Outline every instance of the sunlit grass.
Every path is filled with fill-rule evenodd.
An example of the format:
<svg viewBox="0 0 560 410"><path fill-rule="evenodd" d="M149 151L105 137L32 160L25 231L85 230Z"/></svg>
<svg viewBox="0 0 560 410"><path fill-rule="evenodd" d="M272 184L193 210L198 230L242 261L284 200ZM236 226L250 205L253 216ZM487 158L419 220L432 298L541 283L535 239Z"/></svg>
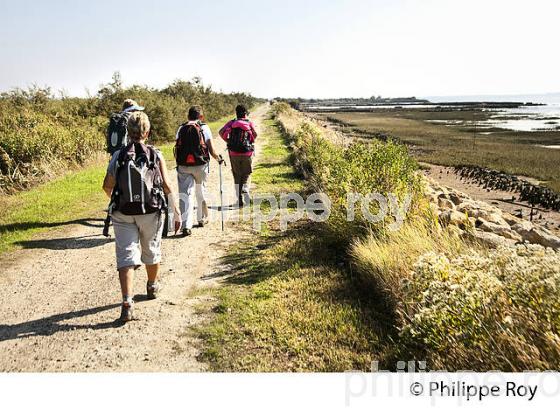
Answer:
<svg viewBox="0 0 560 410"><path fill-rule="evenodd" d="M224 258L223 264L233 267L222 288L216 292L218 302L212 320L197 329L197 333L204 341L203 358L214 370L225 371L341 371L355 369L367 370L379 349L377 318L368 303L364 302L352 278L341 264L345 256L339 252L310 223L301 223L284 233L278 231L276 223L269 223L267 235L253 236L251 240L244 240ZM267 120L262 135L262 154L252 176L258 193L302 192L305 185L293 168L291 153L275 121Z"/></svg>
<svg viewBox="0 0 560 410"><path fill-rule="evenodd" d="M33 236L50 228L70 225L82 222L78 220L86 218L99 219L96 223L101 224L100 219L105 217L104 211L109 201L101 188L109 156L93 165L81 169L77 168L51 181L26 191L3 197L0 201L0 254L20 247ZM156 147L162 151L169 168L174 168L173 143L160 144L156 143ZM225 118L208 124L213 132L215 138L219 138L218 130L228 120Z"/></svg>

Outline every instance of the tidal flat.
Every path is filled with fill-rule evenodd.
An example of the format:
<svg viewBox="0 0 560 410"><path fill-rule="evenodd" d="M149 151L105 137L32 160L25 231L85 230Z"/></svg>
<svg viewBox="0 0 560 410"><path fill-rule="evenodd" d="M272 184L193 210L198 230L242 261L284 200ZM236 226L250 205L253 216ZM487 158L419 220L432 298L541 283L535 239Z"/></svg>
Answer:
<svg viewBox="0 0 560 410"><path fill-rule="evenodd" d="M434 109L394 108L363 112L335 112L310 114L315 117L327 121L333 126L358 139L391 138L401 141L408 146L410 151L419 161L444 166L455 166L466 165L486 167L511 174L533 178L560 193L560 150L549 148L560 145L560 130L519 131L503 128L493 123L492 119L496 117L496 111L481 109L462 109L442 110Z"/></svg>

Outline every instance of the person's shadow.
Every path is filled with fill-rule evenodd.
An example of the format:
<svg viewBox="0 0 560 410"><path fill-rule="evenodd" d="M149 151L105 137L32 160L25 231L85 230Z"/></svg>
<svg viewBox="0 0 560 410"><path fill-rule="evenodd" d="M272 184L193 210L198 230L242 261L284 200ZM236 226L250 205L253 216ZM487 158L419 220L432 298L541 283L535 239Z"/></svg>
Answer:
<svg viewBox="0 0 560 410"><path fill-rule="evenodd" d="M97 235L89 235L76 237L49 239L26 240L14 242L23 248L28 249L42 249L57 250L80 249L87 249L105 245L113 240L112 238L98 237L102 234Z"/></svg>
<svg viewBox="0 0 560 410"><path fill-rule="evenodd" d="M96 330L112 328L116 328L124 325L118 319L113 321L94 324L83 325L77 324L67 324L59 323L67 320L95 314L120 307L120 303L106 305L72 312L53 315L48 317L12 325L6 325L0 324L0 342L8 340L24 338L35 336L49 336L59 332L63 332L84 329L91 329Z"/></svg>

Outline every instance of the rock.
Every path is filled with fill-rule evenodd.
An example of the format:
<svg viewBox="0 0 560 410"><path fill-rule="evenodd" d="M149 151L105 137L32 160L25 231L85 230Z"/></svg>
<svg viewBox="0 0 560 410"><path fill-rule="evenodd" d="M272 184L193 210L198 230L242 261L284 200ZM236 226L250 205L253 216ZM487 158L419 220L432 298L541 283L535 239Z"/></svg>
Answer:
<svg viewBox="0 0 560 410"><path fill-rule="evenodd" d="M512 226L512 230L516 232L525 240L531 243L539 244L545 247L549 247L555 249L560 249L560 238L554 235L544 228L536 227L531 223L527 221L523 221L519 223Z"/></svg>
<svg viewBox="0 0 560 410"><path fill-rule="evenodd" d="M444 226L452 224L452 225L456 225L460 227L465 226L468 220L468 219L464 213L459 212L455 210L444 210L439 216L440 221Z"/></svg>
<svg viewBox="0 0 560 410"><path fill-rule="evenodd" d="M483 219L486 221L495 223L501 225L506 226L510 226L502 217L502 212L497 208L491 207L486 204L481 203L472 201L465 201L457 206L456 210L460 212L465 213L470 217L473 217L477 219Z"/></svg>
<svg viewBox="0 0 560 410"><path fill-rule="evenodd" d="M433 195L428 195L428 199L430 203L437 204L438 204L438 199L437 194L431 194Z"/></svg>
<svg viewBox="0 0 560 410"><path fill-rule="evenodd" d="M449 190L445 187L439 186L436 189L437 194L438 192L438 196L443 196L447 198L449 194Z"/></svg>
<svg viewBox="0 0 560 410"><path fill-rule="evenodd" d="M509 225L506 226L487 221L480 219L477 222L476 226L483 231L488 232L504 237L504 238L513 240L517 242L522 242L522 237L516 232L511 229Z"/></svg>
<svg viewBox="0 0 560 410"><path fill-rule="evenodd" d="M533 229L533 227L532 223L528 221L520 220L521 221L513 225L512 226L512 230L516 231L518 233L522 236Z"/></svg>
<svg viewBox="0 0 560 410"><path fill-rule="evenodd" d="M450 200L444 197L441 197L441 195L438 199L438 204L439 208L444 209L453 209L455 208L455 204Z"/></svg>
<svg viewBox="0 0 560 410"><path fill-rule="evenodd" d="M541 245L545 247L549 247L555 249L560 249L560 238L552 234L546 232L541 228L536 228L531 232L534 239L532 243L536 243Z"/></svg>
<svg viewBox="0 0 560 410"><path fill-rule="evenodd" d="M453 192L449 194L449 199L454 205L458 205L462 203L463 201L463 199L455 192Z"/></svg>
<svg viewBox="0 0 560 410"><path fill-rule="evenodd" d="M491 248L496 248L502 246L515 246L515 240L507 239L499 235L489 232L475 230L471 232L465 232L463 236L475 241L483 244Z"/></svg>
<svg viewBox="0 0 560 410"><path fill-rule="evenodd" d="M490 219L489 213L487 211L477 208L471 207L473 206L464 207L462 208L463 203L457 207L457 211L464 213L471 217L477 218Z"/></svg>
<svg viewBox="0 0 560 410"><path fill-rule="evenodd" d="M501 213L488 213L486 218L484 219L488 222L490 222L502 226L509 229L511 227L510 226L504 218L503 218Z"/></svg>
<svg viewBox="0 0 560 410"><path fill-rule="evenodd" d="M465 212L468 213L480 209L474 201L470 200L466 200L457 206L457 210L461 212Z"/></svg>
<svg viewBox="0 0 560 410"><path fill-rule="evenodd" d="M523 220L513 215L506 212L502 213L502 219L503 219L511 226L512 226L523 221Z"/></svg>

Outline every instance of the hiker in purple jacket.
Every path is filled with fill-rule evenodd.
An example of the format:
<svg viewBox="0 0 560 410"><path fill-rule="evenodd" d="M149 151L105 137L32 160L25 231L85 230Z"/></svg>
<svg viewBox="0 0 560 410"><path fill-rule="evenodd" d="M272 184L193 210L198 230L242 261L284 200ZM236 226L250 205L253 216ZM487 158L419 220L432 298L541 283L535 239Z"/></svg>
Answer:
<svg viewBox="0 0 560 410"><path fill-rule="evenodd" d="M252 162L254 154L254 143L257 136L253 123L247 117L249 113L246 107L239 104L236 108L236 119L230 121L223 126L219 133L222 138L227 144L235 187L238 204L241 207L249 201L249 179L252 172Z"/></svg>

